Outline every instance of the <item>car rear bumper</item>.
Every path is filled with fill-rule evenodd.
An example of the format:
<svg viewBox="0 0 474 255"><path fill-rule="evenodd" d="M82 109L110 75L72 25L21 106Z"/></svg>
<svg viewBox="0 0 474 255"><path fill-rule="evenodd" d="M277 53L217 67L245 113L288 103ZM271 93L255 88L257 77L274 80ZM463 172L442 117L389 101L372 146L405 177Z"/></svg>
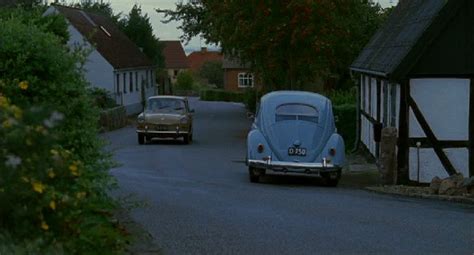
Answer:
<svg viewBox="0 0 474 255"><path fill-rule="evenodd" d="M301 175L306 176L310 175L317 176L321 176L321 174L340 174L342 167L331 164L314 163L298 162L267 161L263 160L248 160L247 163L250 167L266 170L265 174L284 175Z"/></svg>

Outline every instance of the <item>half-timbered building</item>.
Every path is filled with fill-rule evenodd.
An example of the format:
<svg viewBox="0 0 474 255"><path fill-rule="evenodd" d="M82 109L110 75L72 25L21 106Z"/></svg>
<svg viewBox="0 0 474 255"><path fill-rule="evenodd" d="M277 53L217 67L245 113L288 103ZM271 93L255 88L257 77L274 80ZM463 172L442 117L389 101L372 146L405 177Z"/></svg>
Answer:
<svg viewBox="0 0 474 255"><path fill-rule="evenodd" d="M411 0L400 2L386 22L373 37L350 67L353 77L359 81L360 106L359 136L360 142L375 158L379 157L380 128L392 126L398 128L398 145L397 149L398 175L400 180L427 183L435 176L444 177L458 173L468 176L474 176L474 0Z"/></svg>

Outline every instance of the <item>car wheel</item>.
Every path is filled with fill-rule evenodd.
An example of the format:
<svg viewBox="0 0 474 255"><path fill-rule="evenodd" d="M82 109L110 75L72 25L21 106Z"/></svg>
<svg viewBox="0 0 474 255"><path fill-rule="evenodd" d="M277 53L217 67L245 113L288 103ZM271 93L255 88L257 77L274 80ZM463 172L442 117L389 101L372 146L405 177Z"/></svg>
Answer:
<svg viewBox="0 0 474 255"><path fill-rule="evenodd" d="M138 142L141 146L142 145L145 143L145 136L142 134L138 134Z"/></svg>
<svg viewBox="0 0 474 255"><path fill-rule="evenodd" d="M260 175L257 173L257 169L253 168L254 167L249 167L249 178L250 182L255 183L259 183L260 179Z"/></svg>
<svg viewBox="0 0 474 255"><path fill-rule="evenodd" d="M184 144L189 144L191 140L190 139L190 135L187 135L183 137L183 140Z"/></svg>
<svg viewBox="0 0 474 255"><path fill-rule="evenodd" d="M326 174L322 176L323 178L323 182L325 186L330 187L335 187L337 186L341 176L340 173L338 173L336 178L332 178L328 175L330 174Z"/></svg>

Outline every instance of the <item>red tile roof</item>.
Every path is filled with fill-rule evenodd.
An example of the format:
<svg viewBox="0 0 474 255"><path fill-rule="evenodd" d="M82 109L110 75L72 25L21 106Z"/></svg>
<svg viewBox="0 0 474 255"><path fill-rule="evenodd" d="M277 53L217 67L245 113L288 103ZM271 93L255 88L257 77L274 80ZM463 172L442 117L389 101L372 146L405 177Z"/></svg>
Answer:
<svg viewBox="0 0 474 255"><path fill-rule="evenodd" d="M195 72L198 72L204 63L209 62L215 61L215 62L219 61L222 62L223 60L223 56L220 52L214 51L208 51L204 49L200 51L192 52L188 57L187 56L190 67L190 69Z"/></svg>
<svg viewBox="0 0 474 255"><path fill-rule="evenodd" d="M91 44L95 46L97 51L116 69L120 69L142 67L149 67L154 66L153 62L139 49L137 45L133 42L122 32L118 28L109 18L75 8L57 5L53 5L61 14L65 16L72 26L76 28Z"/></svg>
<svg viewBox="0 0 474 255"><path fill-rule="evenodd" d="M163 50L163 55L165 59L165 67L168 69L185 69L189 68L189 64L183 48L180 41L160 41L162 42L164 47Z"/></svg>

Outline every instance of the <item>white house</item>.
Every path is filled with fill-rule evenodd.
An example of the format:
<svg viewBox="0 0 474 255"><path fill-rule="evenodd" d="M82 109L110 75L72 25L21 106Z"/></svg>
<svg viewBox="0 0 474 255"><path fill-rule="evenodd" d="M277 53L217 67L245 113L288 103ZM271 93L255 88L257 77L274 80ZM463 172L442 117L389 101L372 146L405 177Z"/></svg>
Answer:
<svg viewBox="0 0 474 255"><path fill-rule="evenodd" d="M424 183L430 182L433 177L438 176L443 178L460 172L466 177L474 175L474 29L474 1L468 0L447 1L443 0L415 0L413 1L401 1L386 22L371 40L351 66L352 73L360 82L360 141L375 158L379 157L379 147L377 134L384 125L398 128L398 173L402 180Z"/></svg>
<svg viewBox="0 0 474 255"><path fill-rule="evenodd" d="M155 82L155 69L152 62L124 33L120 31L112 21L105 17L75 8L57 5L51 5L43 15L59 14L63 15L69 24L68 29L70 37L68 43L71 48L84 47L89 48L91 52L88 56L84 66L85 72L85 78L89 81L92 86L105 89L115 98L117 104L125 106L128 115L140 112L142 109L142 101L148 97L156 94L157 90Z"/></svg>

